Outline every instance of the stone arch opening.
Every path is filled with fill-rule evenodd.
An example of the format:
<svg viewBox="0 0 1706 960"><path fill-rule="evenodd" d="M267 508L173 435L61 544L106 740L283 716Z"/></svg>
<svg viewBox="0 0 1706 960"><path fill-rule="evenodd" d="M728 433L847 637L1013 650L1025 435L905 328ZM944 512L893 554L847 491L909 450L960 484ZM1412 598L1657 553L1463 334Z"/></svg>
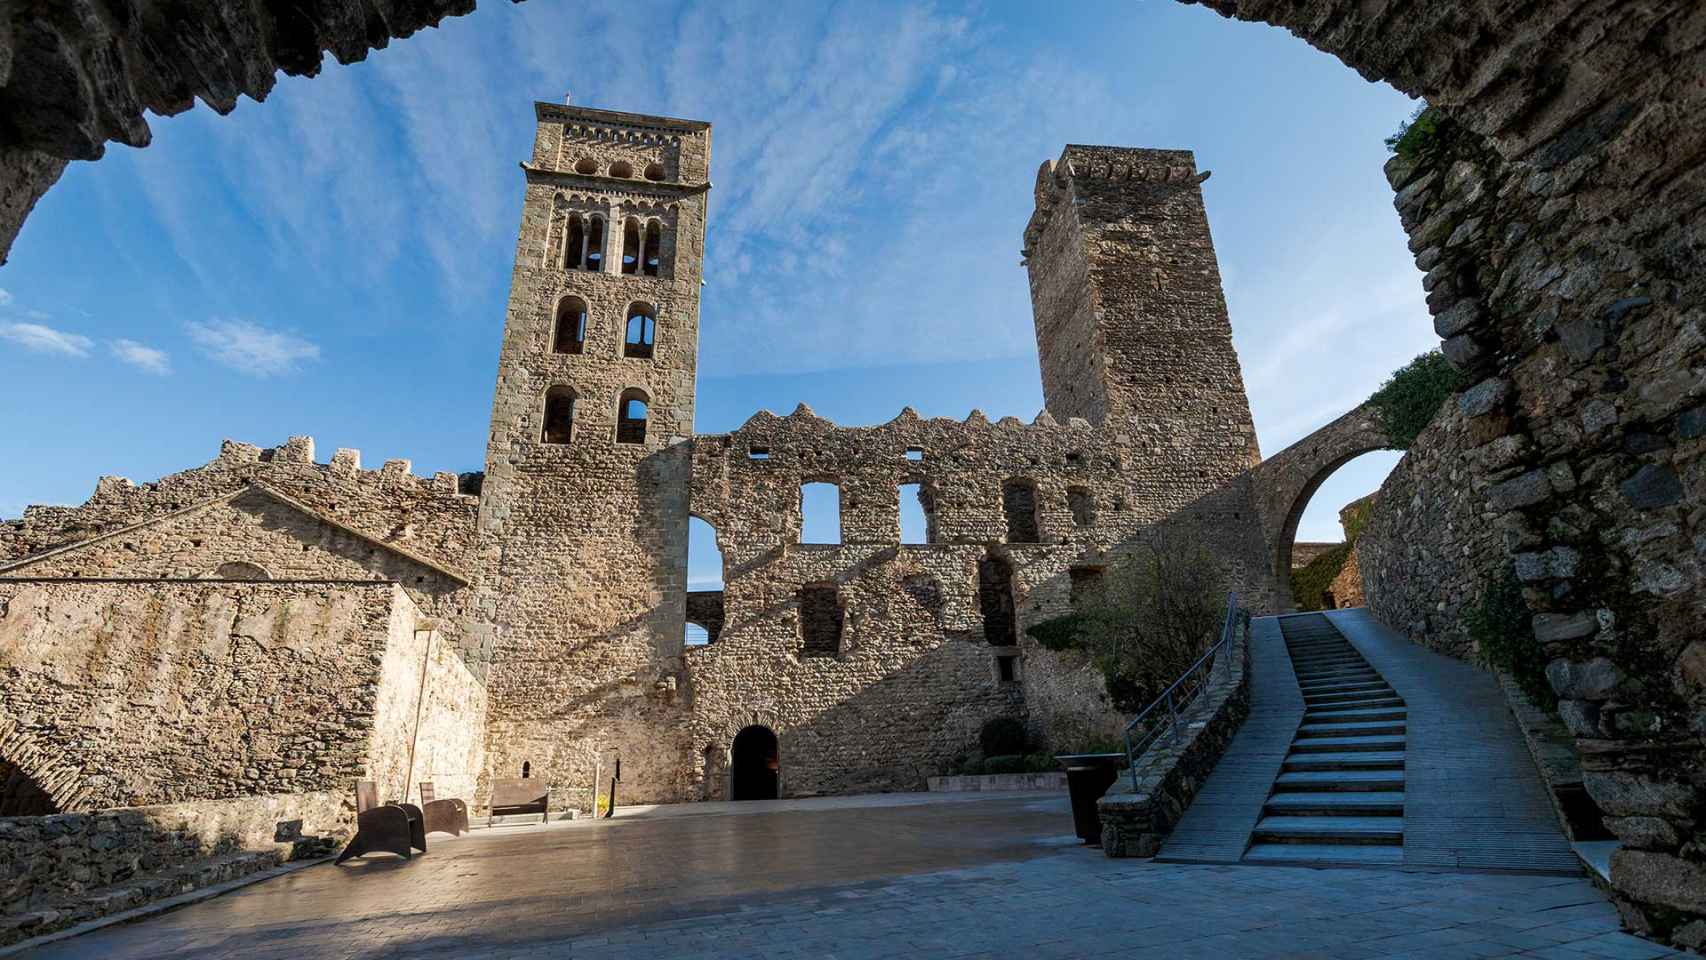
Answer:
<svg viewBox="0 0 1706 960"><path fill-rule="evenodd" d="M1340 470L1355 461L1371 458L1395 461L1402 455L1395 451L1361 450L1325 464L1298 492L1288 511L1279 539L1275 545L1274 572L1291 597L1288 606L1298 606L1302 609L1326 609L1360 605L1361 595L1360 582L1338 581L1322 589L1322 602L1296 595L1292 574L1312 563L1343 568L1356 531L1340 528L1341 538L1332 536L1331 525L1307 538L1318 545L1314 554L1306 555L1297 550L1298 532L1311 507L1324 507L1335 516L1351 503L1372 495L1380 488L1377 481L1366 489L1329 483L1335 478L1345 476Z"/></svg>
<svg viewBox="0 0 1706 960"><path fill-rule="evenodd" d="M246 561L229 561L220 564L208 575L208 579L231 580L269 580L274 579L269 571L261 565Z"/></svg>
<svg viewBox="0 0 1706 960"><path fill-rule="evenodd" d="M651 305L643 302L636 302L629 307L625 327L623 355L630 358L648 359L653 356L656 331L656 311Z"/></svg>
<svg viewBox="0 0 1706 960"><path fill-rule="evenodd" d="M579 354L583 352L587 333L588 307L584 300L576 296L567 296L558 304L552 349L555 354Z"/></svg>
<svg viewBox="0 0 1706 960"><path fill-rule="evenodd" d="M774 731L767 726L755 724L743 728L734 737L730 753L731 799L736 801L777 799L780 794L780 764L779 741Z"/></svg>
<svg viewBox="0 0 1706 960"><path fill-rule="evenodd" d="M649 412L649 397L642 389L630 388L623 391L619 398L616 437L616 443L640 444L645 442Z"/></svg>
<svg viewBox="0 0 1706 960"><path fill-rule="evenodd" d="M26 771L5 757L0 755L0 817L44 816L62 812L52 795Z"/></svg>
<svg viewBox="0 0 1706 960"><path fill-rule="evenodd" d="M541 442L549 444L568 444L572 438L577 397L575 391L566 384L550 387L545 396L541 433Z"/></svg>

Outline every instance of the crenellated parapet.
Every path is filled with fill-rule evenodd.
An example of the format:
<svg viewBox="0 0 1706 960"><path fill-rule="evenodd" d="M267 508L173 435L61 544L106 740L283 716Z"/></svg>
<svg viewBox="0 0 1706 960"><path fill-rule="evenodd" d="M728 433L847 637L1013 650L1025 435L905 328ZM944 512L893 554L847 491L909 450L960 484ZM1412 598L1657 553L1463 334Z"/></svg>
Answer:
<svg viewBox="0 0 1706 960"><path fill-rule="evenodd" d="M12 561L102 535L118 529L179 511L195 504L260 483L373 540L402 548L450 568L471 567L478 496L461 492L458 475L441 471L429 478L413 475L408 459L389 459L377 470L362 469L360 451L340 448L327 464L316 462L313 438L299 435L271 449L227 439L213 461L142 485L117 475L100 478L90 499L81 506L28 506L21 518L0 523L0 561Z"/></svg>

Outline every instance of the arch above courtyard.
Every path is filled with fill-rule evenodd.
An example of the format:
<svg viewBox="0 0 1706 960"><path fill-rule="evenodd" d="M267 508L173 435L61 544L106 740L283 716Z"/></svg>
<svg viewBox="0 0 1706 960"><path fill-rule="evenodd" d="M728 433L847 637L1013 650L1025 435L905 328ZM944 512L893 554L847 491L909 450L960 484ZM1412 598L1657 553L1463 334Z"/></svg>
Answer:
<svg viewBox="0 0 1706 960"><path fill-rule="evenodd" d="M6 796L0 796L0 804L8 804L14 800L28 801L32 809L10 812L0 810L0 816L78 812L92 808L79 767L66 761L14 721L0 718L0 789L6 790Z"/></svg>

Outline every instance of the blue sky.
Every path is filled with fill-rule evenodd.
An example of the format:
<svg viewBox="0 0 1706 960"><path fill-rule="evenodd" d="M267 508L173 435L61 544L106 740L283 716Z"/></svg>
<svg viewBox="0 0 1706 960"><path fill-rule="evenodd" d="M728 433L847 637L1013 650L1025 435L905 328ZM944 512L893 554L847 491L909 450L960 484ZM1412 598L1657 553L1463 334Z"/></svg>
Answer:
<svg viewBox="0 0 1706 960"><path fill-rule="evenodd" d="M544 0L515 5L489 0L476 12L312 80L283 78L265 105L246 102L224 119L204 107L153 122L154 145L73 165L28 221L0 277L0 462L0 517L16 517L26 503L81 503L103 473L144 481L209 460L225 436L272 446L291 434L313 434L323 459L337 447L359 447L368 466L409 457L416 472L480 469L522 185L516 163L529 154L535 98L702 119L714 123L711 223L703 302L697 430L732 430L760 407L784 413L801 401L844 425L886 421L908 403L925 415L1033 416L1042 407L1026 281L1018 254L1037 165L1071 142L1190 148L1213 177L1203 186L1262 450L1270 455L1364 399L1398 365L1435 344L1418 280L1380 171L1386 137L1415 105L1280 31L1157 0L1036 4L628 3L605 12ZM1376 487L1397 456L1373 453L1349 464L1323 486L1299 530L1302 539L1338 539L1336 508Z"/></svg>

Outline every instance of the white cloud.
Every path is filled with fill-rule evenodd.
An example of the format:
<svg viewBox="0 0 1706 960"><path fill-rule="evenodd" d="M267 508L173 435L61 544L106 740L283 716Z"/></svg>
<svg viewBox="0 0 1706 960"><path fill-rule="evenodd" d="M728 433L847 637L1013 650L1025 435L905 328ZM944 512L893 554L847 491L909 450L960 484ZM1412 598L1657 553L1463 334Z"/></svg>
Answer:
<svg viewBox="0 0 1706 960"><path fill-rule="evenodd" d="M0 306L5 306L11 304L14 298L10 292L0 287Z"/></svg>
<svg viewBox="0 0 1706 960"><path fill-rule="evenodd" d="M33 351L77 357L86 357L95 343L90 338L52 328L45 325L34 323L13 322L0 325L0 338L9 340Z"/></svg>
<svg viewBox="0 0 1706 960"><path fill-rule="evenodd" d="M215 361L244 373L264 377L292 372L300 362L318 359L321 349L315 344L293 333L271 330L250 321L240 319L185 323L187 332L200 349Z"/></svg>
<svg viewBox="0 0 1706 960"><path fill-rule="evenodd" d="M166 375L171 372L168 353L128 339L118 339L110 343L112 351L120 360L153 374Z"/></svg>

